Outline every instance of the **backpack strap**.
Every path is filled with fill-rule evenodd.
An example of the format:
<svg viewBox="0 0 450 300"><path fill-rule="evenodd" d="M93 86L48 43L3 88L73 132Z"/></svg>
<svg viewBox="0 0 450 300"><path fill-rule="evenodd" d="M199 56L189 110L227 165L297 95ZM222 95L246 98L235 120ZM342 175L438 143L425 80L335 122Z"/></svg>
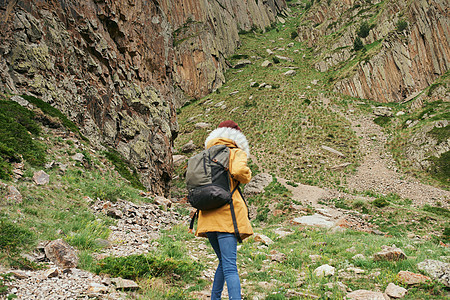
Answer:
<svg viewBox="0 0 450 300"><path fill-rule="evenodd" d="M190 223L189 230L188 232L191 233L193 233L193 229L196 217L197 218L198 218L199 212L199 210L197 209L192 218Z"/></svg>
<svg viewBox="0 0 450 300"><path fill-rule="evenodd" d="M241 240L240 234L239 232L236 218L235 213L233 202L233 198L230 203L230 207L233 224L234 228L234 232L238 242L241 243L242 243L242 238ZM233 194L239 187L239 181L237 185L235 188L234 188L231 194L233 195Z"/></svg>

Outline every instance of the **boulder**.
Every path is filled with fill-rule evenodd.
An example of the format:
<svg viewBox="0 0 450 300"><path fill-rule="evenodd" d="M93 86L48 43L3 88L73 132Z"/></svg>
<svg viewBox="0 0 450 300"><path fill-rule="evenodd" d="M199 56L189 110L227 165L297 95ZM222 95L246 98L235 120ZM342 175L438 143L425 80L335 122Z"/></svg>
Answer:
<svg viewBox="0 0 450 300"><path fill-rule="evenodd" d="M373 111L374 115L379 116L390 117L394 116L393 115L391 108L387 107L380 106L376 107L375 107Z"/></svg>
<svg viewBox="0 0 450 300"><path fill-rule="evenodd" d="M325 277L334 275L335 273L335 269L334 267L327 264L326 264L319 267L314 270L314 274L318 277L325 276Z"/></svg>
<svg viewBox="0 0 450 300"><path fill-rule="evenodd" d="M296 75L296 71L294 70L288 70L288 71L283 74L283 75L288 76L292 76Z"/></svg>
<svg viewBox="0 0 450 300"><path fill-rule="evenodd" d="M264 192L265 187L267 187L273 180L272 175L271 175L267 173L262 173L255 175L251 180L245 187L243 192L247 195L251 195L258 194Z"/></svg>
<svg viewBox="0 0 450 300"><path fill-rule="evenodd" d="M49 183L49 178L50 176L42 170L35 172L33 176L33 181L38 185L44 185Z"/></svg>
<svg viewBox="0 0 450 300"><path fill-rule="evenodd" d="M195 150L197 147L191 139L188 143L183 146L182 145L181 151L184 153L189 153Z"/></svg>
<svg viewBox="0 0 450 300"><path fill-rule="evenodd" d="M273 244L273 241L268 237L262 234L256 233L253 235L255 242L260 242L266 245L270 245Z"/></svg>
<svg viewBox="0 0 450 300"><path fill-rule="evenodd" d="M405 254L402 250L398 248L394 245L392 245L392 247L384 245L380 247L382 248L382 250L374 255L374 261L396 261L400 260L405 259L407 258Z"/></svg>
<svg viewBox="0 0 450 300"><path fill-rule="evenodd" d="M74 154L71 158L76 161L82 162L84 160L85 156L81 153L78 153Z"/></svg>
<svg viewBox="0 0 450 300"><path fill-rule="evenodd" d="M344 298L344 299L349 300L389 300L388 296L380 292L376 292L365 290L357 290L347 294Z"/></svg>
<svg viewBox="0 0 450 300"><path fill-rule="evenodd" d="M396 285L393 283L389 283L385 291L385 292L389 297L394 298L402 298L406 295L407 291L408 290L404 288Z"/></svg>
<svg viewBox="0 0 450 300"><path fill-rule="evenodd" d="M68 244L62 239L58 239L52 241L48 243L44 250L47 257L50 260L54 263L59 267L63 269L73 268L77 266L79 258L78 257L75 249Z"/></svg>
<svg viewBox="0 0 450 300"><path fill-rule="evenodd" d="M155 204L162 206L165 209L170 208L172 206L172 202L168 199L162 196L156 196L154 200Z"/></svg>
<svg viewBox="0 0 450 300"><path fill-rule="evenodd" d="M445 263L440 261L428 259L418 264L418 268L422 271L431 276L431 278L432 278L448 287L450 287L450 263Z"/></svg>
<svg viewBox="0 0 450 300"><path fill-rule="evenodd" d="M261 63L261 67L268 67L272 65L272 62L268 61L270 60L265 60Z"/></svg>
<svg viewBox="0 0 450 300"><path fill-rule="evenodd" d="M112 278L111 280L115 285L117 289L130 290L135 290L139 289L139 285L135 282L134 281L125 279L119 277L117 278Z"/></svg>
<svg viewBox="0 0 450 300"><path fill-rule="evenodd" d="M183 155L173 155L173 163L175 167L177 167L181 165L188 159L187 156Z"/></svg>
<svg viewBox="0 0 450 300"><path fill-rule="evenodd" d="M417 284L424 283L428 281L432 281L430 277L415 273L407 271L400 271L397 275L400 281L407 284L408 285L412 285Z"/></svg>

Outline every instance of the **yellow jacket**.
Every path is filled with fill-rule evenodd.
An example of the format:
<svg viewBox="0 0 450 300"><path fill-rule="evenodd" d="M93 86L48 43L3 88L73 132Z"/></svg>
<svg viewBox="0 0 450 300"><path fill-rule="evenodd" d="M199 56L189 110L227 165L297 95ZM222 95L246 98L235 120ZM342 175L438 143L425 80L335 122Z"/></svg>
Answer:
<svg viewBox="0 0 450 300"><path fill-rule="evenodd" d="M211 132L205 143L207 149L215 145L225 145L230 148L230 158L229 169L232 179L230 176L231 188L230 192L235 188L238 183L248 183L251 178L251 171L247 165L248 145L244 135L240 131L229 128L219 128ZM234 233L234 228L229 204L213 210L205 211L199 211L198 224L196 232L196 236L205 237L207 232L221 232ZM237 189L233 194L233 203L239 232L242 240L253 234L253 231L248 216L248 210L246 205Z"/></svg>

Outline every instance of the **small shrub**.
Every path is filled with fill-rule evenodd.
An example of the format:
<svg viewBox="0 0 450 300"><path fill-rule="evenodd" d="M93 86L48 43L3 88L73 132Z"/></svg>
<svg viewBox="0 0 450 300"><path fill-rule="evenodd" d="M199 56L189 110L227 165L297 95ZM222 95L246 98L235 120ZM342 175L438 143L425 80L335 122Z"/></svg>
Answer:
<svg viewBox="0 0 450 300"><path fill-rule="evenodd" d="M391 123L389 122L391 121L390 117L384 116L380 116L376 118L372 121L378 125L382 127L386 127L386 126Z"/></svg>
<svg viewBox="0 0 450 300"><path fill-rule="evenodd" d="M364 48L364 45L360 37L359 36L355 38L353 45L353 50L356 52Z"/></svg>
<svg viewBox="0 0 450 300"><path fill-rule="evenodd" d="M121 278L136 280L137 278L166 276L174 273L184 277L188 277L198 274L199 265L193 262L183 260L179 260L162 256L154 256L150 254L142 255L132 255L124 257L115 257L111 256L99 261L94 271L98 274L109 274L115 277L123 277Z"/></svg>
<svg viewBox="0 0 450 300"><path fill-rule="evenodd" d="M401 32L408 28L408 22L402 19L401 20L398 20L397 24L396 22L396 30L399 32Z"/></svg>
<svg viewBox="0 0 450 300"><path fill-rule="evenodd" d="M33 242L33 234L27 229L21 227L17 225L4 218L0 219L0 237L1 235L0 243L0 250L4 252L12 254L16 253Z"/></svg>
<svg viewBox="0 0 450 300"><path fill-rule="evenodd" d="M360 26L358 30L357 31L357 35L362 38L366 38L369 34L371 28L370 27L367 21L364 21Z"/></svg>
<svg viewBox="0 0 450 300"><path fill-rule="evenodd" d="M385 198L381 197L378 198L371 202L372 204L373 205L379 208L381 208L385 207L389 205L389 203Z"/></svg>

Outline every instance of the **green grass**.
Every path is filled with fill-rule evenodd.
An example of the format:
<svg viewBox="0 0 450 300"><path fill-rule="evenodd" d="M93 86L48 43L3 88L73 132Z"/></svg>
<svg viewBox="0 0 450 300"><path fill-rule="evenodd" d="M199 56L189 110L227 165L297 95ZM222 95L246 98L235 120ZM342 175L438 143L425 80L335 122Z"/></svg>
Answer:
<svg viewBox="0 0 450 300"><path fill-rule="evenodd" d="M140 181L135 168L125 162L125 161L122 157L117 151L113 149L109 149L109 150L104 152L104 155L112 162L115 167L115 168L125 179L129 180L132 186L138 189L145 190L146 190L142 183Z"/></svg>

